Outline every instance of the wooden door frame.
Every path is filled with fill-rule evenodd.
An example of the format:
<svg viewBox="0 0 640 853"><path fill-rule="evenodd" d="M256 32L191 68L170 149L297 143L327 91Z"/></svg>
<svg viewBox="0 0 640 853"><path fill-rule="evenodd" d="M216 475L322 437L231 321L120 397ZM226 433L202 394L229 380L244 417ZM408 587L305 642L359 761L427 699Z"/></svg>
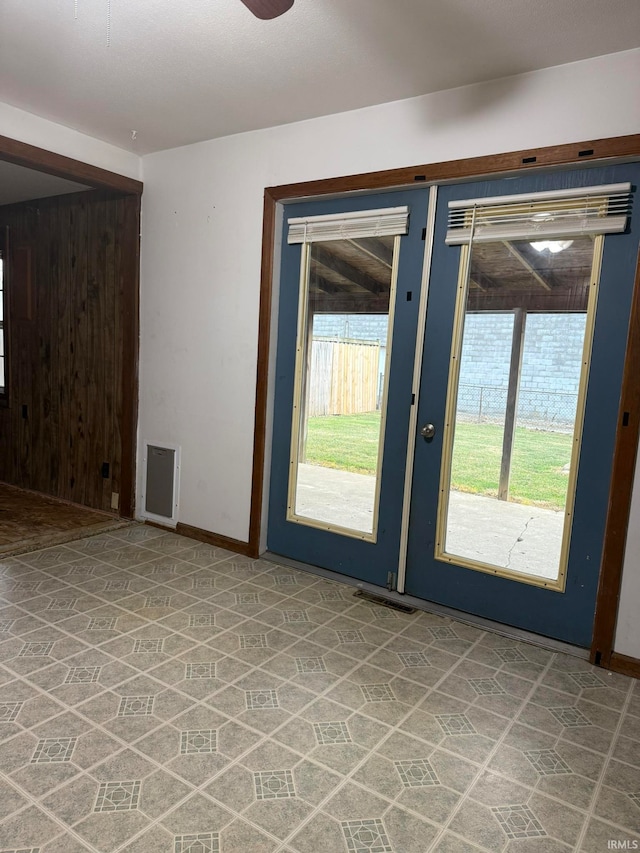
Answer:
<svg viewBox="0 0 640 853"><path fill-rule="evenodd" d="M121 384L122 388L122 410L120 426L121 444L121 474L119 515L124 518L134 518L135 509L138 397L139 343L139 248L141 196L143 191L143 182L0 135L0 159L23 167L87 185L95 190L107 190L116 196L131 196L132 204L126 206L123 222L122 245L125 272L122 282L122 311L123 339Z"/></svg>
<svg viewBox="0 0 640 853"><path fill-rule="evenodd" d="M277 206L285 201L364 191L405 188L420 183L438 184L525 173L554 168L579 166L584 163L612 164L640 160L640 134L636 134L473 158L265 188L264 202L254 443L249 541L242 544L242 552L254 557L259 557L264 491L270 345L275 243L277 228ZM636 457L640 432L640 388L636 379L640 372L640 258L636 274L617 430L591 652L591 661L598 665L640 676L640 661L613 653L613 649ZM209 541L222 542L223 537L209 536Z"/></svg>

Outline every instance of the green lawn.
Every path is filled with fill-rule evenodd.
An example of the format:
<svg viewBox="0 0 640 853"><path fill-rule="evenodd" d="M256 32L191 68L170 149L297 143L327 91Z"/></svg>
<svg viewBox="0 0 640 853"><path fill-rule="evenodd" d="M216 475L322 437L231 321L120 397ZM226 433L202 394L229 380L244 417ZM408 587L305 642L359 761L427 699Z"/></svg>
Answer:
<svg viewBox="0 0 640 853"><path fill-rule="evenodd" d="M310 418L308 422L307 449L306 459L308 463L365 474L375 474L381 418L378 412L355 415L339 416L325 416Z"/></svg>
<svg viewBox="0 0 640 853"><path fill-rule="evenodd" d="M568 476L562 472L563 466L570 462L572 435L534 430L518 427L515 434L510 479L510 500L558 509L564 508L568 480ZM461 423L457 425L452 470L452 485L457 490L493 496L497 496L502 449L502 428L498 425L486 424Z"/></svg>
<svg viewBox="0 0 640 853"><path fill-rule="evenodd" d="M572 437L564 434L517 428L514 444L510 489L510 500L556 508L564 508L568 477L561 470L570 460ZM379 412L358 415L309 418L306 462L366 474L375 474L380 420ZM460 423L457 427L452 474L452 485L457 490L492 496L497 495L502 445L502 431L500 426L491 424Z"/></svg>

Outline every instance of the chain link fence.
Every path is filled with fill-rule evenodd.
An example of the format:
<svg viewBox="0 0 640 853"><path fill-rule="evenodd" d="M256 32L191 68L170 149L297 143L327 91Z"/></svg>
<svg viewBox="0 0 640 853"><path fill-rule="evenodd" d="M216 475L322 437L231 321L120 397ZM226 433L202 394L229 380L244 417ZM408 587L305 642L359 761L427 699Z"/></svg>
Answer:
<svg viewBox="0 0 640 853"><path fill-rule="evenodd" d="M521 389L519 393L516 417L516 425L535 429L567 433L573 432L577 403L577 394L541 390ZM458 394L457 416L460 421L483 423L503 423L505 418L507 394L507 388L482 385L460 384Z"/></svg>

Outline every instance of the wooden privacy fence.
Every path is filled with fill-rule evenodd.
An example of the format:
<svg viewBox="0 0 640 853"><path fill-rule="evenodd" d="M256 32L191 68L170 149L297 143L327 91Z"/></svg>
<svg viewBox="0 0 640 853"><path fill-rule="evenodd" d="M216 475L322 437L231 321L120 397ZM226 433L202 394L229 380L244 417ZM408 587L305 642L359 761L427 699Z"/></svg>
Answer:
<svg viewBox="0 0 640 853"><path fill-rule="evenodd" d="M308 417L327 415L345 415L376 411L377 406L379 372L380 342L339 339L314 338L311 345L310 372L308 378L308 402L307 413Z"/></svg>

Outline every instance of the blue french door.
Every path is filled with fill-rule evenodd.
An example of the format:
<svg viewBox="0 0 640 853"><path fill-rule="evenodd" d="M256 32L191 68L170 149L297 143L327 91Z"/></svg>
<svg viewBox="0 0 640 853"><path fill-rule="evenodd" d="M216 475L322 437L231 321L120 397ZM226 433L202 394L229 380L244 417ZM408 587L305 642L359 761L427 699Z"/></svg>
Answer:
<svg viewBox="0 0 640 853"><path fill-rule="evenodd" d="M624 164L438 187L431 268L422 285L429 192L426 188L286 205L282 246L268 534L268 548L272 552L384 587L397 575L400 592L584 647L590 645L606 518L621 385L640 231L635 214L628 217L621 233L543 236L551 219L574 215L573 202L508 211L514 196L565 192L580 196L581 189L630 183L632 198L640 179L639 164ZM409 225L403 236L288 243L289 220L408 207ZM450 209L468 199L493 201L497 224L508 223L495 239L459 245L448 239ZM428 287L424 336L417 342L421 287ZM411 430L418 413L412 463L406 463ZM586 215L602 210L597 196L585 202ZM517 231L520 217L544 237ZM355 374L369 377L352 389Z"/></svg>
<svg viewBox="0 0 640 853"><path fill-rule="evenodd" d="M630 216L624 233L545 243L502 239L467 250L445 242L449 209L457 201L632 182L632 195L640 180L640 165L634 164L444 187L439 192L418 408L418 425L432 424L433 437L416 439L404 591L415 596L585 647L590 645L604 533L624 359L639 240L638 216ZM534 444L556 454L546 483L535 493L536 462L522 485L514 482ZM518 491L514 500L499 500L500 454L504 460L510 394L513 403L509 439L515 441L510 488ZM568 497L565 504L552 490L564 475ZM573 369L575 399L561 386ZM532 390L526 389L527 371L535 378L547 377ZM552 218L544 209L533 216L534 224ZM574 419L561 412L570 396ZM556 365L547 364L553 350ZM456 335L461 346L451 348ZM573 368L568 354L573 345Z"/></svg>
<svg viewBox="0 0 640 853"><path fill-rule="evenodd" d="M383 586L398 565L415 344L425 244L422 234L426 224L429 190L424 188L350 198L286 204L282 247L268 534L269 551ZM408 231L400 236L345 236L314 243L288 243L290 220L346 214L346 219L371 210L386 211L407 207Z"/></svg>

